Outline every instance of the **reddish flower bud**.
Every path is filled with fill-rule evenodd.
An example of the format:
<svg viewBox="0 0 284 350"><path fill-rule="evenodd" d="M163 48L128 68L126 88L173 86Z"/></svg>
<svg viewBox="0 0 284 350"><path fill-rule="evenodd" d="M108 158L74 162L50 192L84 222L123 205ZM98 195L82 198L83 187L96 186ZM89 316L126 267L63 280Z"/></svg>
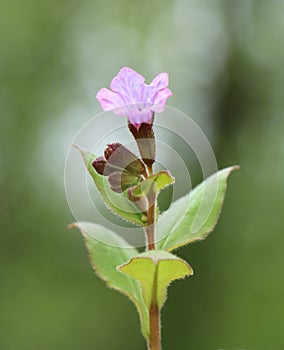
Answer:
<svg viewBox="0 0 284 350"><path fill-rule="evenodd" d="M108 160L111 155L117 150L121 147L122 147L122 144L118 143L111 143L113 144L108 144L107 147L104 152L105 159Z"/></svg>
<svg viewBox="0 0 284 350"><path fill-rule="evenodd" d="M122 170L126 170L131 173L136 174L146 175L146 169L144 165L140 159L135 156L135 155L122 145L118 143L113 143L115 144L108 144L108 146L106 150L105 151L105 157L108 163L113 167L118 168Z"/></svg>
<svg viewBox="0 0 284 350"><path fill-rule="evenodd" d="M105 175L104 173L106 164L106 160L102 157L100 157L96 159L92 162L92 165L97 172L98 173L101 175Z"/></svg>
<svg viewBox="0 0 284 350"><path fill-rule="evenodd" d="M147 172L145 166L142 161L138 158L121 144L119 143L114 143L112 144L108 144L106 149L104 153L105 157L99 157L93 161L92 165L98 174L102 175L107 176L112 190L118 193L124 192L127 188L137 185L143 178L147 176Z"/></svg>
<svg viewBox="0 0 284 350"><path fill-rule="evenodd" d="M102 157L99 157L93 161L92 164L92 165L97 172L98 174L106 176L110 175L112 172L117 171L117 169L113 167Z"/></svg>

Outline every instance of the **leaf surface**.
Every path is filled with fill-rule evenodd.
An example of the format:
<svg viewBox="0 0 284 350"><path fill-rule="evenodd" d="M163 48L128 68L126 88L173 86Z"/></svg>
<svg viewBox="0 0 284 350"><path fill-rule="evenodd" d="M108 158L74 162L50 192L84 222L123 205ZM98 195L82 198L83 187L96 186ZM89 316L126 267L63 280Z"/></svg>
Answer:
<svg viewBox="0 0 284 350"><path fill-rule="evenodd" d="M117 266L127 263L131 259L140 253L134 248L121 248L129 245L126 241L115 233L103 227L103 226L87 222L79 222L71 225L70 227L77 227L81 232L85 242L88 251L91 264L96 273L109 287L114 289L129 297L129 298L135 305L138 311L140 317L142 333L146 339L149 339L149 320L148 311L143 300L141 287L138 281L131 277L123 274L117 270ZM106 240L106 236L109 244L102 243Z"/></svg>
<svg viewBox="0 0 284 350"><path fill-rule="evenodd" d="M164 251L150 251L140 254L139 256L131 258L130 261L118 267L119 270L125 274L139 281L142 287L143 296L144 302L148 309L150 308L152 302L154 301L158 306L161 309L166 300L167 293L167 289L170 283L175 280L185 278L185 277L193 274L193 271L187 262L174 255Z"/></svg>
<svg viewBox="0 0 284 350"><path fill-rule="evenodd" d="M238 169L236 165L219 171L211 176L200 184L187 195L179 199L172 204L168 210L161 215L156 226L157 249L161 250L170 251L192 242L204 239L212 232L217 222L222 209L224 199L227 186L227 181L228 177L233 170Z"/></svg>

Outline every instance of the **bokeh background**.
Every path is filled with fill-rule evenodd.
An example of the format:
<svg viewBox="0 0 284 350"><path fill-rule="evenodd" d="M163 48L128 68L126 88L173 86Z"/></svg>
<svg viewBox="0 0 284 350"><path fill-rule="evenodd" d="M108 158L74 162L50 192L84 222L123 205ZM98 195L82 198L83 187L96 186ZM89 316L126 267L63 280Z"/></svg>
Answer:
<svg viewBox="0 0 284 350"><path fill-rule="evenodd" d="M275 0L143 0L95 1L1 0L0 23L0 101L1 131L0 186L1 232L0 255L1 276L0 297L0 348L4 350L146 349L134 307L124 296L108 289L92 272L80 234L67 230L67 225L74 220L66 202L63 183L64 161L69 146L77 130L100 110L95 97L98 88L107 85L120 68L125 65L134 68L150 80L160 71L170 72L170 87L175 94L168 102L192 117L201 127L212 144L220 168L233 164L241 164L241 171L232 175L222 216L214 233L207 240L180 250L179 254L190 262L196 274L186 281L178 281L170 288L169 299L163 311L163 344L165 350L182 349L210 350L221 349L279 350L284 348L284 293L283 264L284 229L283 225L284 97L284 2ZM198 183L201 179L193 169L193 182Z"/></svg>

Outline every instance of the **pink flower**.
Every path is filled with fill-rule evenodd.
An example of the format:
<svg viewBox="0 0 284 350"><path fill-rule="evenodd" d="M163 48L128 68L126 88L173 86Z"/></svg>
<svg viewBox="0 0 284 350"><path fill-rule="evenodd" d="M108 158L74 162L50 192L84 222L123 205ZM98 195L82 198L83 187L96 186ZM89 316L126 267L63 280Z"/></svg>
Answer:
<svg viewBox="0 0 284 350"><path fill-rule="evenodd" d="M168 84L168 73L160 73L154 78L150 85L145 84L145 78L141 75L130 68L124 66L113 79L110 86L111 90L104 88L99 90L96 97L104 111L112 111L117 115L122 116L126 116L131 124L134 125L137 130L139 130L141 124L144 123L152 124L153 120L154 112L160 113L163 112L166 101L168 97L172 96L172 92L167 88Z"/></svg>

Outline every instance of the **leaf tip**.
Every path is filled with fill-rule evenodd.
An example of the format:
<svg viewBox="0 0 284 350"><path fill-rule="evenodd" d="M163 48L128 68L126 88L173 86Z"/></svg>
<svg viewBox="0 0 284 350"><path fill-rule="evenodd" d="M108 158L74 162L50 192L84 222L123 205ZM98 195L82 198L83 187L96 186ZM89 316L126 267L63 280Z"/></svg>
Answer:
<svg viewBox="0 0 284 350"><path fill-rule="evenodd" d="M82 225L79 224L81 223L75 222L73 223L72 223L67 226L69 230L70 229L76 228L79 229L79 230L84 237L85 235L85 233L83 228Z"/></svg>
<svg viewBox="0 0 284 350"><path fill-rule="evenodd" d="M232 167L232 171L235 170L239 170L241 167L239 165L235 165L233 166Z"/></svg>
<svg viewBox="0 0 284 350"><path fill-rule="evenodd" d="M80 147L76 144L72 144L72 148L73 147L79 150L80 152Z"/></svg>
<svg viewBox="0 0 284 350"><path fill-rule="evenodd" d="M76 224L75 222L70 224L66 227L69 229L78 228L77 222Z"/></svg>
<svg viewBox="0 0 284 350"><path fill-rule="evenodd" d="M86 152L87 152L87 150L83 148L76 144L72 144L72 147L78 150L82 155Z"/></svg>

